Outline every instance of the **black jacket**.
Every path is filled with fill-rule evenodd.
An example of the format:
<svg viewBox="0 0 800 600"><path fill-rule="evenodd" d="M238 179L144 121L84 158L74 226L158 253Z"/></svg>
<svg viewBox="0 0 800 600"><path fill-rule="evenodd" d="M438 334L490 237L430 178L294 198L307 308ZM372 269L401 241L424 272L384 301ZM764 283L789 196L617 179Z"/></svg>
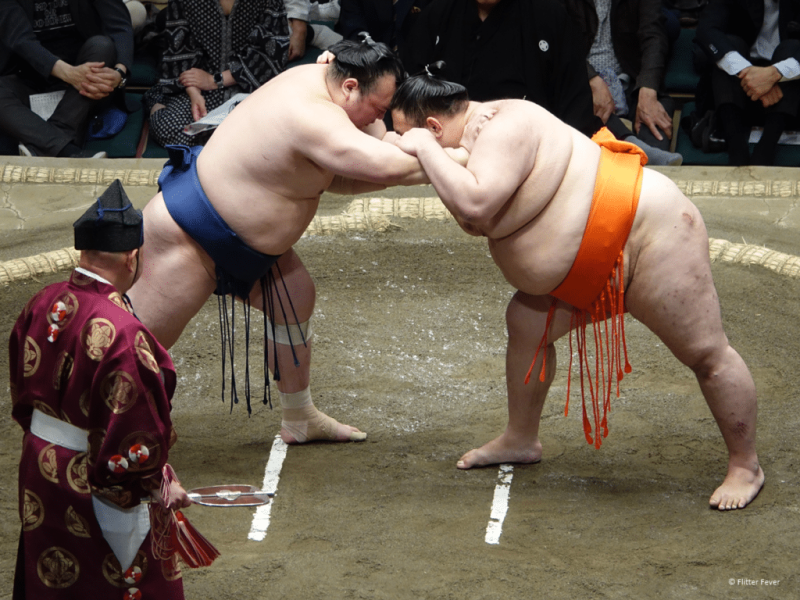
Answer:
<svg viewBox="0 0 800 600"><path fill-rule="evenodd" d="M54 65L59 58L42 46L37 39L32 27L34 0L0 0L0 75L9 74L15 70L19 60L24 61L44 78L49 77ZM117 62L125 65L129 72L133 61L133 34L130 15L122 0L69 0L70 8L78 33L85 39L98 35L105 35L113 39L117 52Z"/></svg>
<svg viewBox="0 0 800 600"><path fill-rule="evenodd" d="M395 3L391 0L341 0L340 7L340 14L334 30L339 33L346 39L358 41L358 33L366 30L375 41L384 43L390 47L401 51L407 36L421 12L430 4L432 0L399 0Z"/></svg>
<svg viewBox="0 0 800 600"><path fill-rule="evenodd" d="M444 78L460 83L466 87L472 100L484 101L506 98L527 99L543 107L570 125L590 136L603 124L594 116L591 91L586 74L585 56L574 40L574 29L564 8L555 0L501 0L482 24L478 19L477 6L473 0L434 0L420 16L411 33L402 57L409 74L416 74L427 64L440 60L447 62Z"/></svg>
<svg viewBox="0 0 800 600"><path fill-rule="evenodd" d="M734 35L743 39L748 45L752 45L757 38L764 20L764 0L711 0L702 14L698 24L695 41L711 61L716 63L726 54L734 49L727 36ZM780 38L783 41L790 39L800 39L800 2L793 0L779 0L779 17L778 22ZM800 62L800 50L796 58Z"/></svg>

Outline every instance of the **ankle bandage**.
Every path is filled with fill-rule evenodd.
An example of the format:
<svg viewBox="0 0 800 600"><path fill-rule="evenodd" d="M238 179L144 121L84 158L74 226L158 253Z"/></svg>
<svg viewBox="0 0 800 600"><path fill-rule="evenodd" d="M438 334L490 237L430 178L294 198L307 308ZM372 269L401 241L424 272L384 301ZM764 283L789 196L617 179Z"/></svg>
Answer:
<svg viewBox="0 0 800 600"><path fill-rule="evenodd" d="M303 443L309 440L338 440L339 422L319 411L314 405L310 395L310 388L294 393L288 393L279 392L280 403L283 409L282 427L299 443ZM350 432L348 440L353 441L363 441L367 436L362 432Z"/></svg>

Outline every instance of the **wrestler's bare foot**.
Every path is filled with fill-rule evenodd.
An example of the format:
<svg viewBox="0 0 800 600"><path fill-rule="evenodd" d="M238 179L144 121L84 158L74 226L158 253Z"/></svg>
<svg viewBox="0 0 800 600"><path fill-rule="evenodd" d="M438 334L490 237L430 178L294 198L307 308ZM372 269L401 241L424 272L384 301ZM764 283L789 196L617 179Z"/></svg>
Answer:
<svg viewBox="0 0 800 600"><path fill-rule="evenodd" d="M765 476L763 471L759 465L756 471L750 468L729 465L728 473L722 485L715 490L709 501L711 507L724 511L744 508L748 504L757 496L764 484Z"/></svg>
<svg viewBox="0 0 800 600"><path fill-rule="evenodd" d="M352 426L343 424L321 412L313 405L292 409L284 408L282 426L280 434L283 441L288 444L298 444L316 440L347 442L348 441L364 441L368 435Z"/></svg>
<svg viewBox="0 0 800 600"><path fill-rule="evenodd" d="M474 467L505 463L535 463L541 461L542 451L542 446L538 438L528 439L523 439L513 436L507 432L479 448L471 450L462 456L456 466L460 469L469 469Z"/></svg>

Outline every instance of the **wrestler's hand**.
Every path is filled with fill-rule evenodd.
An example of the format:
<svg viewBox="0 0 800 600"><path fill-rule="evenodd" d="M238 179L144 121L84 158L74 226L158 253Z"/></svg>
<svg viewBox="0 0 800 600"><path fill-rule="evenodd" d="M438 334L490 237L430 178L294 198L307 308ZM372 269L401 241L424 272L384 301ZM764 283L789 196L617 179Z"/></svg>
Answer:
<svg viewBox="0 0 800 600"><path fill-rule="evenodd" d="M663 137L659 128L666 134L668 139L672 139L672 119L657 98L657 94L654 88L640 88L634 125L635 132L638 134L642 124L646 125L657 139L661 141Z"/></svg>
<svg viewBox="0 0 800 600"><path fill-rule="evenodd" d="M598 75L589 80L590 86L592 92L593 102L594 114L600 118L604 125L615 109L615 104L608 86L601 77Z"/></svg>
<svg viewBox="0 0 800 600"><path fill-rule="evenodd" d="M777 83L773 88L759 99L765 109L766 108L775 104L783 98L783 94L780 87Z"/></svg>
<svg viewBox="0 0 800 600"><path fill-rule="evenodd" d="M214 81L213 75L199 68L193 68L181 73L178 78L180 84L187 88L191 87L195 87L201 90L209 91L217 89L217 85Z"/></svg>
<svg viewBox="0 0 800 600"><path fill-rule="evenodd" d="M413 156L417 156L417 151L420 146L432 142L438 145L432 132L426 129L420 128L412 128L405 133L396 141L396 145L402 150L408 154Z"/></svg>
<svg viewBox="0 0 800 600"><path fill-rule="evenodd" d="M330 63L335 59L335 55L329 51L325 50L317 57L316 62L318 64L326 64Z"/></svg>
<svg viewBox="0 0 800 600"><path fill-rule="evenodd" d="M186 88L191 101L191 108L193 120L197 121L207 115L207 111L205 101L205 99L199 89L195 87Z"/></svg>
<svg viewBox="0 0 800 600"><path fill-rule="evenodd" d="M387 131L383 137L382 141L396 145L399 140L401 136L397 132L393 131Z"/></svg>
<svg viewBox="0 0 800 600"><path fill-rule="evenodd" d="M478 136L486 123L493 118L498 110L493 109L486 109L470 120L466 126L459 145L464 148L467 152L471 153Z"/></svg>
<svg viewBox="0 0 800 600"><path fill-rule="evenodd" d="M764 95L769 92L772 87L779 82L782 77L781 73L773 66L764 67L750 66L741 70L738 75L742 87L750 99L754 101L758 100Z"/></svg>

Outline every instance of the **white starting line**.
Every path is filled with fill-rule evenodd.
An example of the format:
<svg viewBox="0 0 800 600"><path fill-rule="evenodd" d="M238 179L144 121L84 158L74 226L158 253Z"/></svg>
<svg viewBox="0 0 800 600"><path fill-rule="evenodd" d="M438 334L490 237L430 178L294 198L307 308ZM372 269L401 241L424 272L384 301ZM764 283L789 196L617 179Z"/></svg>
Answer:
<svg viewBox="0 0 800 600"><path fill-rule="evenodd" d="M499 544L499 539L502 532L502 526L508 510L508 505L510 493L510 487L513 476L513 466L508 464L501 464L498 473L498 482L495 488L494 495L490 517L486 530L485 542L488 544Z"/></svg>
<svg viewBox="0 0 800 600"><path fill-rule="evenodd" d="M275 437L266 467L263 483L261 489L265 491L275 493L277 489L280 473L288 448L287 444L283 442L279 434ZM270 523L271 509L273 501L258 507L254 515L248 539L256 541L263 541L266 536L267 529Z"/></svg>
<svg viewBox="0 0 800 600"><path fill-rule="evenodd" d="M509 464L501 464L498 473L498 481L495 488L490 517L486 530L485 540L487 544L499 544L503 523L507 513L510 494L510 488L513 477L513 466ZM280 472L289 446L283 442L280 436L276 434L266 467L263 483L261 489L268 492L276 493L280 476ZM270 522L272 501L256 509L248 536L248 540L259 541L264 541Z"/></svg>

